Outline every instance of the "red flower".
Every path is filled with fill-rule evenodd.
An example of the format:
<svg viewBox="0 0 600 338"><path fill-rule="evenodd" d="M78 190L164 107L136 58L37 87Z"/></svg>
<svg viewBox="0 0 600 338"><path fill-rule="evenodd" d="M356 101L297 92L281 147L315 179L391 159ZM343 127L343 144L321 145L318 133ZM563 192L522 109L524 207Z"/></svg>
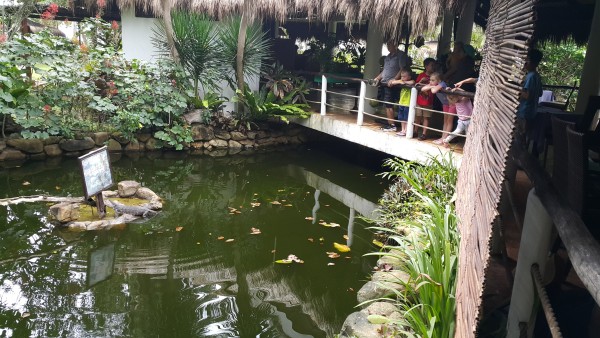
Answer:
<svg viewBox="0 0 600 338"><path fill-rule="evenodd" d="M54 19L59 10L59 8L57 4L55 3L51 3L42 14L40 18L46 20L50 20Z"/></svg>
<svg viewBox="0 0 600 338"><path fill-rule="evenodd" d="M59 10L59 6L55 3L52 3L49 5L47 10L54 14L57 14Z"/></svg>
<svg viewBox="0 0 600 338"><path fill-rule="evenodd" d="M114 19L111 23L111 29L116 31L117 30L119 29L119 25Z"/></svg>
<svg viewBox="0 0 600 338"><path fill-rule="evenodd" d="M50 112L52 108L51 106L46 104L43 108L44 112L48 113Z"/></svg>
<svg viewBox="0 0 600 338"><path fill-rule="evenodd" d="M5 34L0 34L0 43L2 43L6 42L7 38L7 35Z"/></svg>

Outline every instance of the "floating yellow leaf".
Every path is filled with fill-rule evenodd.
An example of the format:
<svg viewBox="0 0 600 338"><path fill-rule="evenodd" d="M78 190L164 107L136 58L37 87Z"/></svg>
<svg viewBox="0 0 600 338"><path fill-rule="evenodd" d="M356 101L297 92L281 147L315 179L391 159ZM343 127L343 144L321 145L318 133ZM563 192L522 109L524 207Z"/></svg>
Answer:
<svg viewBox="0 0 600 338"><path fill-rule="evenodd" d="M275 263L282 264L291 264L292 262L291 260L283 259L279 259L281 260L276 260Z"/></svg>
<svg viewBox="0 0 600 338"><path fill-rule="evenodd" d="M224 242L232 242L235 240L233 239L228 239Z"/></svg>
<svg viewBox="0 0 600 338"><path fill-rule="evenodd" d="M346 246L348 245L341 244L334 242L333 244L334 248L340 252L344 253L347 252L351 251L350 247Z"/></svg>
<svg viewBox="0 0 600 338"><path fill-rule="evenodd" d="M224 236L220 236L216 238L219 240L223 240L224 238Z"/></svg>
<svg viewBox="0 0 600 338"><path fill-rule="evenodd" d="M335 263L331 262L326 265L331 266L335 265Z"/></svg>
<svg viewBox="0 0 600 338"><path fill-rule="evenodd" d="M286 204L283 206L287 207L291 207L294 205L290 204Z"/></svg>
<svg viewBox="0 0 600 338"><path fill-rule="evenodd" d="M282 204L278 201L272 201L271 204L274 205L279 205Z"/></svg>
<svg viewBox="0 0 600 338"><path fill-rule="evenodd" d="M348 240L349 237L347 235L343 235L343 238L347 240Z"/></svg>
<svg viewBox="0 0 600 338"><path fill-rule="evenodd" d="M251 207L257 207L261 205L261 203L259 202L251 202L250 205L251 203Z"/></svg>
<svg viewBox="0 0 600 338"><path fill-rule="evenodd" d="M258 194L256 193L252 194L255 196L258 196Z"/></svg>
<svg viewBox="0 0 600 338"><path fill-rule="evenodd" d="M373 240L372 243L377 246L379 247L383 247L384 245L383 243L377 240Z"/></svg>
<svg viewBox="0 0 600 338"><path fill-rule="evenodd" d="M323 221L318 224L325 226L326 227L340 227L340 224L334 223L328 223Z"/></svg>
<svg viewBox="0 0 600 338"><path fill-rule="evenodd" d="M324 240L324 237L320 237L319 240L321 242L325 241Z"/></svg>
<svg viewBox="0 0 600 338"><path fill-rule="evenodd" d="M304 218L306 219L304 220L310 220L310 221L314 220L314 218L309 216Z"/></svg>
<svg viewBox="0 0 600 338"><path fill-rule="evenodd" d="M181 226L179 226L175 228L175 231L179 232L180 231L184 228Z"/></svg>
<svg viewBox="0 0 600 338"><path fill-rule="evenodd" d="M25 180L22 184L23 186L27 186L31 184L30 182L26 181Z"/></svg>
<svg viewBox="0 0 600 338"><path fill-rule="evenodd" d="M251 228L251 232L250 234L254 235L261 234L261 231L258 229L253 227Z"/></svg>
<svg viewBox="0 0 600 338"><path fill-rule="evenodd" d="M61 187L59 186L55 186L56 191L57 190L61 190Z"/></svg>
<svg viewBox="0 0 600 338"><path fill-rule="evenodd" d="M341 256L338 253L334 252L327 252L328 257L331 258L338 258Z"/></svg>
<svg viewBox="0 0 600 338"><path fill-rule="evenodd" d="M314 242L314 239L312 238L308 238L308 241L313 242Z"/></svg>

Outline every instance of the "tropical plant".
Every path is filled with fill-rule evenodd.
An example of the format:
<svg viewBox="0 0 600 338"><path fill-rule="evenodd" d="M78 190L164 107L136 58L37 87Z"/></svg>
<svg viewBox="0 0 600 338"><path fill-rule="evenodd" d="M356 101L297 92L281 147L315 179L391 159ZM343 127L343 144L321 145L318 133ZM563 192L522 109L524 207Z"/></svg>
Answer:
<svg viewBox="0 0 600 338"><path fill-rule="evenodd" d="M242 69L243 79L237 79L238 65L236 58L238 53L238 42L241 23L242 21L240 17L233 17L226 19L219 31L219 40L223 47L223 53L222 60L230 67L227 73L227 78L232 88L241 89L245 80L249 80L253 76L262 74L262 66L270 63L271 58L270 53L271 44L260 24L254 23L247 26L243 47Z"/></svg>
<svg viewBox="0 0 600 338"><path fill-rule="evenodd" d="M403 314L403 319L395 321L386 320L386 323L392 326L401 334L408 337L453 337L455 325L455 297L459 241L456 215L451 200L456 182L457 172L450 154L430 158L428 166L421 166L396 160L390 160L385 164L393 170L384 175L399 179L394 184L402 192L396 204L407 203L401 210L402 216L388 215L376 221L380 226L372 228L385 233L389 236L388 245L383 246L383 251L371 254L381 256L391 256L404 262L399 268L411 277L407 282L397 281L400 287L383 286L388 288L392 297L382 300L393 301ZM397 209L389 209L381 202L380 213L386 214L395 213ZM394 220L392 225L388 220Z"/></svg>
<svg viewBox="0 0 600 338"><path fill-rule="evenodd" d="M289 71L284 69L282 65L277 62L269 67L263 76L266 82L265 85L266 89L274 95L276 99L286 103L307 103L305 96L308 94L310 89L305 79L301 77L296 76Z"/></svg>
<svg viewBox="0 0 600 338"><path fill-rule="evenodd" d="M200 90L207 91L215 89L219 80L223 79L224 65L229 62L223 59L222 45L218 39L217 24L206 15L187 11L174 10L171 14L173 33L173 39L174 47L177 52L180 64L191 79L194 90L194 96L199 100ZM166 28L162 21L158 27L153 38L155 47L164 55L170 55L170 49L166 41Z"/></svg>
<svg viewBox="0 0 600 338"><path fill-rule="evenodd" d="M252 92L247 85L243 91L237 91L234 100L242 104L247 109L239 111L234 115L238 125L251 130L251 123L257 121L264 121L271 117L276 117L285 122L288 121L286 116L296 116L304 118L309 116L308 110L308 105L305 104L289 103L278 101L274 94L264 87L258 92Z"/></svg>

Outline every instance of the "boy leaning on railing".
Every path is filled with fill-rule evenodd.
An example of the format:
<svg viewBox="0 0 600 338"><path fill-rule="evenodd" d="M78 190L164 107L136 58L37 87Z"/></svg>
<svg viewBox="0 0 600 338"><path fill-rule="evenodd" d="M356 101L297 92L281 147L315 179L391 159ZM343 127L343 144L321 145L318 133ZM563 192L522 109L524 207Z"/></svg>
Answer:
<svg viewBox="0 0 600 338"><path fill-rule="evenodd" d="M409 109L411 93L411 88L402 87L400 91L400 95L398 113L398 120L401 121L401 130L396 134L399 136L406 136L407 128L407 124ZM392 85L414 85L415 82L412 78L412 72L408 69L401 70L400 80L391 80Z"/></svg>

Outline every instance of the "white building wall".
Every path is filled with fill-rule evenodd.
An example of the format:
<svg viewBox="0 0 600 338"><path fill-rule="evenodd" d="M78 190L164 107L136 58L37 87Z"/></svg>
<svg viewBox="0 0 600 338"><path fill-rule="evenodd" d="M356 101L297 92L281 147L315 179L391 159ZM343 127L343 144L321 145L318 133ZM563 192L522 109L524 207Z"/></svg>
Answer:
<svg viewBox="0 0 600 338"><path fill-rule="evenodd" d="M123 52L126 59L136 59L148 61L154 61L159 54L152 44L153 28L154 30L159 19L135 17L135 13L133 8L129 8L121 10L122 39Z"/></svg>

